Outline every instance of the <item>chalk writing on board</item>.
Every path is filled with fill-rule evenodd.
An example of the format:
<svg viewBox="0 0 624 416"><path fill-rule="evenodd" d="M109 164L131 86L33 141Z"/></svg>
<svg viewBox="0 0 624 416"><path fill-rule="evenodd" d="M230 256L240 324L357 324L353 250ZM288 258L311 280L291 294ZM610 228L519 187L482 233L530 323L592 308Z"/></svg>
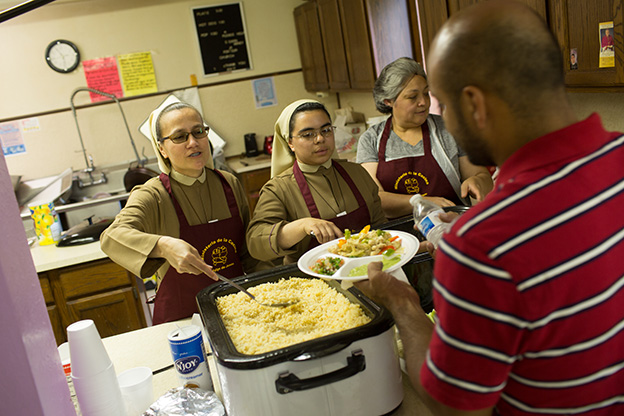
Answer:
<svg viewBox="0 0 624 416"><path fill-rule="evenodd" d="M240 70L251 69L251 65L241 2L221 5L193 8L193 14L203 67L204 75L209 75Z"/></svg>

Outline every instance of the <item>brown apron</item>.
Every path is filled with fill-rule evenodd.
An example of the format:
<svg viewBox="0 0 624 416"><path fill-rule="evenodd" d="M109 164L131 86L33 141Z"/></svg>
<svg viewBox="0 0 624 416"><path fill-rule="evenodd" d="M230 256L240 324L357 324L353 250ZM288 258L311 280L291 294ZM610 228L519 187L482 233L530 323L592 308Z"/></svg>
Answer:
<svg viewBox="0 0 624 416"><path fill-rule="evenodd" d="M433 156L431 149L431 141L427 121L421 125L423 138L424 156L408 157L386 162L386 147L392 128L392 116L386 122L379 146L377 171L376 176L385 191L402 194L414 194L418 193L424 196L430 196L443 197L453 202L457 205L464 205L460 199L444 173Z"/></svg>
<svg viewBox="0 0 624 416"><path fill-rule="evenodd" d="M358 208L351 212L344 215L325 219L335 224L339 229L343 230L348 229L358 231L371 223L371 216L367 205L363 197L351 178L343 167L338 163L332 160L332 165L338 172L348 185L358 204ZM308 184L296 160L293 165L293 173L311 216L314 218L321 218L317 207L312 195ZM309 249L318 245L316 238L312 238L310 242Z"/></svg>
<svg viewBox="0 0 624 416"><path fill-rule="evenodd" d="M195 247L208 265L212 266L214 271L231 278L244 275L238 252L244 243L245 232L233 191L229 184L219 171L214 170L221 180L231 214L230 218L208 223L190 226L178 202L173 195L168 175L161 173L160 178L172 199L180 225L180 238ZM169 268L158 288L154 304L153 324L173 321L189 317L198 310L195 297L204 288L216 282L206 275L195 275L188 273L179 274L173 266Z"/></svg>

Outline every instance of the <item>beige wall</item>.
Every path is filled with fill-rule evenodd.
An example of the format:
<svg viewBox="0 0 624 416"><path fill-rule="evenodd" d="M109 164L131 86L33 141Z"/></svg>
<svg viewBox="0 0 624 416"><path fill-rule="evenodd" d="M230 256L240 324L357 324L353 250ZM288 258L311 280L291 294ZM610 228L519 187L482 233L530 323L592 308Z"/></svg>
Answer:
<svg viewBox="0 0 624 416"><path fill-rule="evenodd" d="M620 93L570 93L569 96L570 101L577 114L581 118L585 118L595 112L600 115L606 130L624 132L624 117L621 116L624 109L624 94Z"/></svg>
<svg viewBox="0 0 624 416"><path fill-rule="evenodd" d="M58 74L48 67L43 57L46 46L52 41L59 38L71 40L79 47L83 60L128 53L150 51L152 55L159 90L170 90L189 86L191 73L197 75L200 84L224 81L301 67L294 27L293 10L303 0L280 0L242 1L253 69L233 74L203 78L199 53L191 15L191 7L225 3L223 0L190 1L186 0L62 0L39 8L0 25L0 37L3 47L3 64L0 68L3 97L14 97L0 102L0 119L68 107L71 92L77 87L86 85L82 67L69 74ZM88 102L88 97L81 97L76 104Z"/></svg>
<svg viewBox="0 0 624 416"><path fill-rule="evenodd" d="M134 52L151 51L159 92L190 87L190 75L196 73L200 87L200 96L206 119L227 142L226 157L244 152L243 134L254 132L259 140L273 132L273 125L282 108L295 99L316 96L305 91L301 71L274 76L278 106L260 109L255 109L251 80L201 88L205 85L252 77L260 77L282 71L298 71L301 67L292 13L302 0L278 0L242 1L253 69L232 74L203 78L197 43L191 19L191 7L225 3L221 0L188 1L180 0L62 0L0 24L0 36L3 46L3 63L0 67L0 121L14 120L51 111L56 113L38 116L40 130L23 134L27 153L6 158L10 173L29 179L58 174L68 167L83 169L85 164L75 123L69 107L71 94L76 88L87 86L81 66L71 74L59 74L51 70L44 61L44 51L49 42L58 38L69 39L78 44L83 60ZM87 152L93 156L97 167L136 160L116 103L78 108L77 115ZM143 147L149 158L153 152L147 141L137 130L152 109L165 98L165 94L121 101L139 152ZM89 103L89 93L81 92L73 100L77 106ZM322 100L332 110L336 108L336 96L332 94Z"/></svg>

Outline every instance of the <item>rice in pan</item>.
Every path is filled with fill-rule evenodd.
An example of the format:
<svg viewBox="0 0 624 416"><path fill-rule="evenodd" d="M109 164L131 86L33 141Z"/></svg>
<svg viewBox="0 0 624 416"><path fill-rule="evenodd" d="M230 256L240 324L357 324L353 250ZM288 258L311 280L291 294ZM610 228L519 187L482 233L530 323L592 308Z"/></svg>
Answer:
<svg viewBox="0 0 624 416"><path fill-rule="evenodd" d="M354 304L322 280L291 277L277 282L261 284L248 289L261 303L275 303L298 299L299 303L286 307L264 307L255 302L246 295L240 292L217 298L216 305L230 337L239 352L249 355L260 354L363 325L371 321L358 304Z"/></svg>

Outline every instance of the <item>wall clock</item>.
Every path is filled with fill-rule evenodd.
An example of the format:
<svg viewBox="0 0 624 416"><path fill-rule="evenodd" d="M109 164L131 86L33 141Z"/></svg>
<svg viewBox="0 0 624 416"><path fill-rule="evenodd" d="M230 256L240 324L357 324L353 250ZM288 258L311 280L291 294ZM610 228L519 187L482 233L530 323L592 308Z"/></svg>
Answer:
<svg viewBox="0 0 624 416"><path fill-rule="evenodd" d="M47 64L54 70L60 73L68 73L74 71L78 66L80 62L80 54L76 45L69 41L60 39L52 42L46 48L45 56Z"/></svg>

